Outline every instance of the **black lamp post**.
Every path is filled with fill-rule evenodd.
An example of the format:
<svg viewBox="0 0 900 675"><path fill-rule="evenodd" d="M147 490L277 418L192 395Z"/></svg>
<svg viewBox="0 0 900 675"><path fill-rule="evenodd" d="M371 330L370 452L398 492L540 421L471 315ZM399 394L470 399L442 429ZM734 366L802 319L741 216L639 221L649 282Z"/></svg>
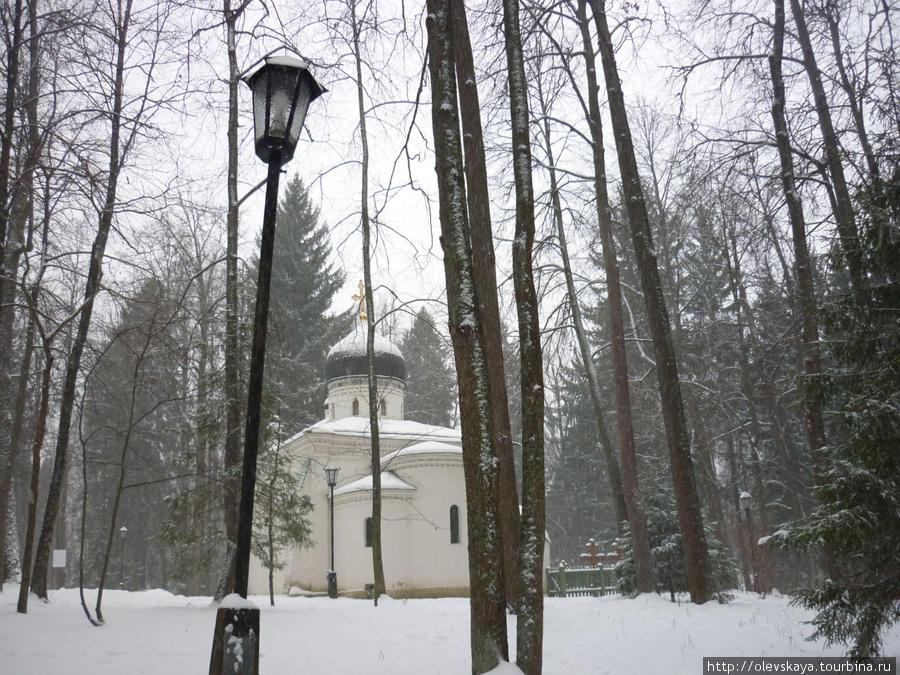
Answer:
<svg viewBox="0 0 900 675"><path fill-rule="evenodd" d="M269 165L260 253L257 293L249 379L241 494L235 564L235 592L246 599L248 586L253 511L263 377L267 334L267 322L280 171L283 165L291 160L310 103L324 92L310 73L305 63L292 57L266 57L265 64L247 79L253 95L255 148L257 156Z"/></svg>
<svg viewBox="0 0 900 675"><path fill-rule="evenodd" d="M753 591L758 591L759 586L755 550L755 546L751 516L752 496L749 492L745 491L740 494L739 499L740 507L745 512L747 523L748 537L748 541L750 553Z"/></svg>
<svg viewBox="0 0 900 675"><path fill-rule="evenodd" d="M248 591L253 509L260 424L260 414L267 332L267 324L280 170L291 159L310 103L326 91L315 80L304 62L289 56L267 56L263 65L245 80L252 89L255 148L257 156L269 165L260 252L257 293L250 366L239 516L235 558L235 592L246 599ZM259 610L239 603L232 608L223 604L218 613L210 670L211 675L225 672L258 673L259 633Z"/></svg>
<svg viewBox="0 0 900 675"><path fill-rule="evenodd" d="M125 540L128 529L126 526L122 526L119 531L121 544L120 549L120 578L119 587L120 589L124 587L124 552Z"/></svg>
<svg viewBox="0 0 900 675"><path fill-rule="evenodd" d="M330 488L330 546L331 555L330 568L327 574L328 590L328 594L330 598L338 598L335 565L334 536L334 488L337 482L337 476L340 468L332 463L330 463L324 468L327 484Z"/></svg>

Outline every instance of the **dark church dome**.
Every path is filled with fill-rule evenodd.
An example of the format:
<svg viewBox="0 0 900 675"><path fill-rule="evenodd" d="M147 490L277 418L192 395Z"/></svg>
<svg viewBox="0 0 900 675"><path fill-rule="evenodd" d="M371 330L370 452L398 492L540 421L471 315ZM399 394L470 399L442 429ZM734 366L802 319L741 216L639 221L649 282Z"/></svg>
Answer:
<svg viewBox="0 0 900 675"><path fill-rule="evenodd" d="M367 365L366 330L365 324L360 323L353 331L333 346L326 357L325 366L325 376L329 382L339 378L358 376L366 376L368 371ZM406 376L405 361L399 349L388 339L376 334L374 342L376 374L380 377L389 377L405 382Z"/></svg>

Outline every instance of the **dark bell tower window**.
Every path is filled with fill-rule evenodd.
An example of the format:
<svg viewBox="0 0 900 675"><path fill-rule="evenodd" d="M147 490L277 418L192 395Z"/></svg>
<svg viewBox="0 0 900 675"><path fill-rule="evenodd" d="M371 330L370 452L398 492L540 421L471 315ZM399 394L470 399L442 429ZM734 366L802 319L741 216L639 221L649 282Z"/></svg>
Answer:
<svg viewBox="0 0 900 675"><path fill-rule="evenodd" d="M359 400L355 398L354 399L352 403L352 415L355 416L359 416L360 412L360 409Z"/></svg>
<svg viewBox="0 0 900 675"><path fill-rule="evenodd" d="M450 544L456 544L460 543L459 520L459 510L457 505L452 505L450 508Z"/></svg>
<svg viewBox="0 0 900 675"><path fill-rule="evenodd" d="M365 518L365 547L373 547L373 521L371 517Z"/></svg>

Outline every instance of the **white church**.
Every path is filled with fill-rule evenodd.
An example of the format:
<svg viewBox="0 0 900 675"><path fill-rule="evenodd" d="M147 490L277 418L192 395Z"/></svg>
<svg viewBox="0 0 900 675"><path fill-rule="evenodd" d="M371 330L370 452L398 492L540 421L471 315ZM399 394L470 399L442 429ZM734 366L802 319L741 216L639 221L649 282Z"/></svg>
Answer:
<svg viewBox="0 0 900 675"><path fill-rule="evenodd" d="M382 512L382 549L387 594L395 598L465 596L469 593L465 491L460 430L404 420L405 361L396 345L377 335L375 343L379 397L378 406L381 458ZM330 349L325 366L328 392L324 419L291 438L283 445L295 471L302 477L301 493L309 496L314 506L310 518L312 546L286 551L284 569L275 572L275 593L327 592L327 577L333 555L339 595L362 596L374 581L371 542L372 481L365 324L360 321L355 330ZM268 572L255 557L251 563L249 593L268 594ZM330 492L324 468L330 465L340 467L334 492L334 551L330 548Z"/></svg>

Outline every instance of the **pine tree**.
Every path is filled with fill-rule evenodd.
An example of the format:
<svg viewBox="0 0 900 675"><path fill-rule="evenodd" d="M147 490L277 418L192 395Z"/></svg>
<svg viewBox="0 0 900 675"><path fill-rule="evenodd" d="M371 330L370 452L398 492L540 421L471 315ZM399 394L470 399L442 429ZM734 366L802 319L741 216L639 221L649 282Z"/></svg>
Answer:
<svg viewBox="0 0 900 675"><path fill-rule="evenodd" d="M409 376L406 386L404 404L404 418L418 422L448 427L452 425L454 414L456 397L455 374L449 363L449 352L446 340L437 331L434 318L426 308L422 308L417 314L410 328L404 333L400 347L405 359Z"/></svg>
<svg viewBox="0 0 900 675"><path fill-rule="evenodd" d="M292 434L319 420L325 396L323 378L325 355L346 329L346 316L335 316L328 311L344 280L343 274L334 269L329 259L331 251L327 228L321 223L319 210L312 202L302 181L296 175L286 184L277 217L278 226L272 272L269 351L266 366L266 388L272 392L277 400L278 415L287 433Z"/></svg>

